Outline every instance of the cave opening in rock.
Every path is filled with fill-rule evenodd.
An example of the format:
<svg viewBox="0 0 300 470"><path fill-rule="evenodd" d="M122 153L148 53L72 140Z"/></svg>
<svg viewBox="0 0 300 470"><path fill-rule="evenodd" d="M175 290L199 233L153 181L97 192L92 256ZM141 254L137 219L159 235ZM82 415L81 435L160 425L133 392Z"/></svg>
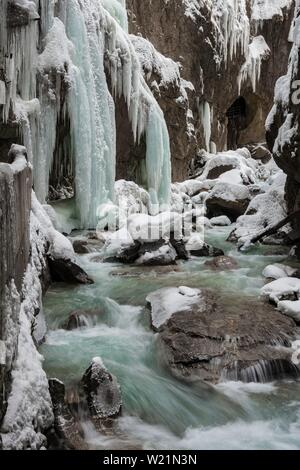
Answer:
<svg viewBox="0 0 300 470"><path fill-rule="evenodd" d="M232 104L227 111L226 115L228 119L228 128L227 145L228 149L237 150L239 143L240 132L247 127L247 105L246 101L244 97L240 96Z"/></svg>

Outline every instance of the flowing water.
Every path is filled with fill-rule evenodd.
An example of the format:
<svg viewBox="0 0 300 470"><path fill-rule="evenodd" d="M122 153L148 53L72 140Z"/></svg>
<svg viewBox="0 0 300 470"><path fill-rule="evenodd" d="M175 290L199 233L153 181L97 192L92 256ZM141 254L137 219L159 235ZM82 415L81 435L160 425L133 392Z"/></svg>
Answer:
<svg viewBox="0 0 300 470"><path fill-rule="evenodd" d="M93 254L80 256L80 263L96 281L92 286L73 287L54 284L45 297L44 305L49 330L45 344L40 349L45 358L44 366L49 377L56 377L64 381L67 387L71 388L78 383L93 357L100 356L109 370L118 378L122 391L124 405L122 418L118 419L118 435L109 437L97 433L89 421L82 423L86 439L92 449L142 448L147 449L300 449L300 382L288 381L270 384L247 384L228 382L213 386L198 383L186 384L173 378L160 360L157 344L157 335L150 329L149 318L144 309L146 295L159 288L169 286L210 287L224 292L224 296L237 295L258 296L260 288L265 282L261 275L263 268L270 263L284 261L286 253L278 254L278 248L260 247L247 254L240 254L232 244L225 242L229 229L218 228L208 231L208 240L234 257L238 261L240 269L230 272L214 272L203 266L205 259L195 259L181 263L176 271L161 269L148 269L92 262ZM97 309L99 314L91 315L88 327L70 331L63 330L62 326L69 313L78 309Z"/></svg>

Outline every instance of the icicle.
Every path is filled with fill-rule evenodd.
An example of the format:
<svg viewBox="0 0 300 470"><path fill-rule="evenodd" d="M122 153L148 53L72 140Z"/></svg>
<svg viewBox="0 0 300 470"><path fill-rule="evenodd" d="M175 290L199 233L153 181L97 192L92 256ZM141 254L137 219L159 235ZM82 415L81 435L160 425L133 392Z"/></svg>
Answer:
<svg viewBox="0 0 300 470"><path fill-rule="evenodd" d="M205 141L206 149L209 153L210 149L211 131L211 109L209 104L207 101L203 101L200 105L199 107L200 115L203 127Z"/></svg>
<svg viewBox="0 0 300 470"><path fill-rule="evenodd" d="M250 79L253 91L255 94L256 90L257 83L260 79L261 73L261 69L262 61L267 58L270 53L270 49L265 40L263 36L259 36L254 38L251 44L249 45L247 57L246 61L243 65L238 76L238 93L241 94L241 87L244 82Z"/></svg>

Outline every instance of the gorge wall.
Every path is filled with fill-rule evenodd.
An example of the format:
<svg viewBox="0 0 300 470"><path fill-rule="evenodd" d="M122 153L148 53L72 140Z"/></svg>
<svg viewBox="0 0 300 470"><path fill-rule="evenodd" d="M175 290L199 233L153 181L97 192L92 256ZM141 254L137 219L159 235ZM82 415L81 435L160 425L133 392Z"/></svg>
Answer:
<svg viewBox="0 0 300 470"><path fill-rule="evenodd" d="M158 51L180 64L181 83L175 82L167 87L155 69L150 71L147 60L144 67L147 80L165 114L170 136L172 160L173 181L186 180L191 162L202 148L209 151L222 150L259 142L265 142L264 123L272 105L276 80L285 73L290 47L288 40L293 14L293 1L271 2L272 4L250 0L232 3L207 1L188 1L176 0L169 2L162 0L154 0L146 5L136 0L127 0L130 32L148 39ZM245 109L239 114L239 106L227 113L230 108L239 97L243 97L245 101ZM238 128L232 131L229 126L233 123ZM182 93L183 86L186 93Z"/></svg>
<svg viewBox="0 0 300 470"><path fill-rule="evenodd" d="M59 236L43 212L51 237L47 239L38 220L40 205L31 192L32 184L41 204L60 199L72 199L69 217L77 221L73 227L92 229L96 226L98 204L114 204L114 179L134 180L149 191L152 203L169 203L172 165L172 181L184 181L203 150L213 152L265 141L265 120L273 104L275 82L286 73L291 44L288 40L294 12L294 1L277 0L272 3L255 0L232 2L209 0L154 0L150 1L127 0L128 26L124 0L67 0L1 0L0 9L0 163L0 203L0 420L6 448L41 448L45 443L44 431L52 424L53 418L47 380L31 334L36 316L40 313L42 289L40 279L50 241ZM289 72L284 83L288 82L291 94L285 102L277 95L268 140L278 163L288 174L287 199L291 211L300 208L300 189L298 132L299 112L291 99L294 80L299 80L299 45L296 38L292 51ZM14 395L14 387L20 387L21 375L27 375L22 397ZM27 155L23 147L15 147L16 152L9 153L12 144L26 145ZM13 405L6 406L9 393L13 398ZM282 125L290 139L283 138ZM33 298L27 295L33 289Z"/></svg>

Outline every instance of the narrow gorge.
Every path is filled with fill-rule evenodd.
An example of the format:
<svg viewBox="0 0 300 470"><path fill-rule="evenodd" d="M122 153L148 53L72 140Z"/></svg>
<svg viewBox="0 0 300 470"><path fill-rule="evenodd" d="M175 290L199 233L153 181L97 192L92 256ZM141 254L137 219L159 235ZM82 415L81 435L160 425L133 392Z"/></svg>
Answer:
<svg viewBox="0 0 300 470"><path fill-rule="evenodd" d="M300 0L0 0L0 449L7 450L271 450L300 450L300 67Z"/></svg>

